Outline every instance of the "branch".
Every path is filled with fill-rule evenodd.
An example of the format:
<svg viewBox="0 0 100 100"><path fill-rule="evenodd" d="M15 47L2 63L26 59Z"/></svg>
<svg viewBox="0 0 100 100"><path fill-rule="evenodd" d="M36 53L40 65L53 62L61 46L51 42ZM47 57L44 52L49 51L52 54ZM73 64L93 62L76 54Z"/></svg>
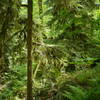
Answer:
<svg viewBox="0 0 100 100"><path fill-rule="evenodd" d="M24 31L26 27L26 24L23 29L14 33L10 38L6 40L4 44L5 44L18 34L24 32Z"/></svg>
<svg viewBox="0 0 100 100"><path fill-rule="evenodd" d="M48 44L37 42L33 42L33 46L35 44L39 46L52 47L62 47L64 46L58 45Z"/></svg>
<svg viewBox="0 0 100 100"><path fill-rule="evenodd" d="M21 7L28 7L28 5L26 4L21 4Z"/></svg>

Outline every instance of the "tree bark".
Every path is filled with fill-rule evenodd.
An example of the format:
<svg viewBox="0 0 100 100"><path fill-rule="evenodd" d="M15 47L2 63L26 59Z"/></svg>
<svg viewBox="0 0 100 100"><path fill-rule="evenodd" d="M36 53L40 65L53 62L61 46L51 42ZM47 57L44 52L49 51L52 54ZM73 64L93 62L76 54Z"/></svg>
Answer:
<svg viewBox="0 0 100 100"><path fill-rule="evenodd" d="M28 0L28 23L27 36L27 60L28 58L27 67L27 100L32 100L33 99L32 94L32 19L33 5L33 0Z"/></svg>
<svg viewBox="0 0 100 100"><path fill-rule="evenodd" d="M9 24L11 20L10 16L10 12L11 10L9 6L7 9L7 12L5 13L6 15L4 19L3 26L2 24L0 35L0 72L2 72L7 71L9 67L5 65L8 65L7 62L4 61L9 58L6 57L8 56L5 57L6 52L5 51L5 41L7 37L7 29L9 28Z"/></svg>

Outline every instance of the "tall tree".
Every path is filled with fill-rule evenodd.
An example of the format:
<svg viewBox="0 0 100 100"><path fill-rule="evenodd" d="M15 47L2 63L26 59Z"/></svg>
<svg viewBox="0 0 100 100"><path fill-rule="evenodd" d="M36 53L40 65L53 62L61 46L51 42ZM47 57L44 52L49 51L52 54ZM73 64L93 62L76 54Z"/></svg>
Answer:
<svg viewBox="0 0 100 100"><path fill-rule="evenodd" d="M27 100L32 100L32 19L33 5L33 1L32 0L28 0L28 23L27 36L27 56L28 60L27 65Z"/></svg>
<svg viewBox="0 0 100 100"><path fill-rule="evenodd" d="M17 16L17 13L18 7L17 7L19 2L11 0L6 0L5 2L2 0L0 0L0 72L3 72L8 70L8 64L9 60L8 62L8 56L6 55L8 52L7 48L8 50L8 44L7 42L5 46L5 41L7 40L10 35L10 28L12 27L11 24L14 24L16 16ZM16 12L16 13L15 15L15 11Z"/></svg>

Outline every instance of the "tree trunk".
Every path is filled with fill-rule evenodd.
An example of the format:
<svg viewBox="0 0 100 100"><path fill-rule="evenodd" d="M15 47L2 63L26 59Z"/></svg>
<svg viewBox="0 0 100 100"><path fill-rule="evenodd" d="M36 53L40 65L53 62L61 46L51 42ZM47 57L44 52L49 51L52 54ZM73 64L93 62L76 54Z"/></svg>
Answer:
<svg viewBox="0 0 100 100"><path fill-rule="evenodd" d="M28 0L28 23L27 36L27 60L28 58L27 67L27 100L32 100L32 19L33 5L33 1L32 0Z"/></svg>
<svg viewBox="0 0 100 100"><path fill-rule="evenodd" d="M8 56L5 57L6 52L5 51L5 41L6 39L8 26L10 21L11 21L10 18L10 10L12 10L8 7L7 9L6 16L4 19L4 22L1 28L0 37L0 72L3 72L8 70L8 66L5 65L7 65L5 61L5 58L9 59L6 57Z"/></svg>
<svg viewBox="0 0 100 100"><path fill-rule="evenodd" d="M3 42L4 41L0 40L0 73L4 71L5 70L4 63L4 49Z"/></svg>

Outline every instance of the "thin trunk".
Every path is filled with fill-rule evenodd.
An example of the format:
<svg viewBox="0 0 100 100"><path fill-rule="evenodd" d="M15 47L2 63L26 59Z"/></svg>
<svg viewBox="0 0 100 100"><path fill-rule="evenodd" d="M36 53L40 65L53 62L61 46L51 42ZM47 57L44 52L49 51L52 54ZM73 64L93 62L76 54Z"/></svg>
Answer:
<svg viewBox="0 0 100 100"><path fill-rule="evenodd" d="M32 19L33 5L33 0L28 0L28 23L27 36L27 55L28 53L27 57L28 59L27 66L27 100L32 100Z"/></svg>
<svg viewBox="0 0 100 100"><path fill-rule="evenodd" d="M4 22L1 29L0 36L0 72L3 72L8 70L8 66L5 65L7 65L5 61L5 59L7 58L8 59L6 55L6 58L5 57L6 52L5 51L5 42L7 34L7 30L9 27L9 22L11 21L10 16L10 12L11 10L9 6L7 9L6 16L4 20Z"/></svg>
<svg viewBox="0 0 100 100"><path fill-rule="evenodd" d="M3 40L0 40L0 73L5 71L4 60L4 49Z"/></svg>

